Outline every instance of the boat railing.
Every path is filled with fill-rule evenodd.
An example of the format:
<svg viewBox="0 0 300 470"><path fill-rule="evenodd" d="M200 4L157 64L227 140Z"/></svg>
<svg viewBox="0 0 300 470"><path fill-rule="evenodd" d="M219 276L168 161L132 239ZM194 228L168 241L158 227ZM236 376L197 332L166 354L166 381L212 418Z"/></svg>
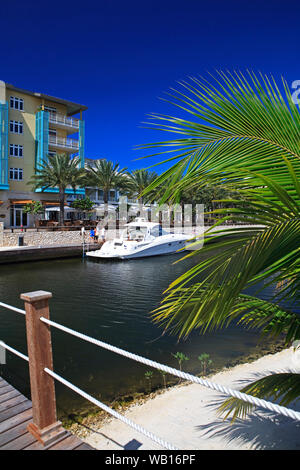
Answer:
<svg viewBox="0 0 300 470"><path fill-rule="evenodd" d="M25 310L0 302L0 307L25 315L28 356L0 340L0 347L16 355L29 363L30 383L33 407L33 422L28 425L28 430L41 442L45 445L53 438L53 434L59 426L56 409L55 380L61 383L101 409L105 411L163 447L170 450L179 450L176 446L159 437L155 433L144 428L108 406L64 378L53 370L53 362L51 336L51 327L99 347L153 368L191 382L251 404L290 418L296 421L300 421L300 413L292 409L258 398L228 387L157 362L115 346L77 331L69 327L50 320L49 303L52 293L43 291L37 291L21 294L20 298L25 302Z"/></svg>

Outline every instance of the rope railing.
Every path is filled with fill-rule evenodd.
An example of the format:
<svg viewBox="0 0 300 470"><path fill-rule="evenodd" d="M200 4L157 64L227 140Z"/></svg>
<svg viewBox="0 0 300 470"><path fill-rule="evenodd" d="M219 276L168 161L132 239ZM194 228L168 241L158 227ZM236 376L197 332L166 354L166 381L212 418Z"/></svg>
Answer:
<svg viewBox="0 0 300 470"><path fill-rule="evenodd" d="M166 441L157 436L140 425L131 420L114 410L84 391L62 377L53 371L47 368L44 368L44 371L52 377L60 382L78 394L103 410L109 414L123 422L135 430L144 435L163 447L168 450L178 450L178 448ZM9 346L1 340L0 345L9 351L21 358L29 362L29 358L25 355L13 348Z"/></svg>
<svg viewBox="0 0 300 470"><path fill-rule="evenodd" d="M143 427L137 424L131 420L112 409L106 405L72 384L54 372L47 368L43 369L50 375L57 380L81 396L102 409L108 413L126 424L137 431L149 438L163 447L169 450L178 450L178 448L157 436Z"/></svg>
<svg viewBox="0 0 300 470"><path fill-rule="evenodd" d="M41 317L40 320L47 324L88 342L100 347L146 365L165 372L191 382L202 385L207 388L217 391L229 396L240 399L256 406L278 413L296 420L300 422L300 413L291 409L273 403L247 394L210 381L159 363L119 348L81 333L50 320Z"/></svg>
<svg viewBox="0 0 300 470"><path fill-rule="evenodd" d="M9 305L2 302L0 302L0 307L2 307L25 315L26 314L25 310L14 307Z"/></svg>
<svg viewBox="0 0 300 470"><path fill-rule="evenodd" d="M139 355L130 352L84 334L53 321L49 319L49 313L48 300L53 294L43 291L39 291L20 295L25 302L25 310L20 309L1 302L0 307L2 307L22 314L26 316L27 335L27 342L29 350L29 358L11 347L0 341L0 345L28 362L32 370L32 374L39 380L42 373L46 372L45 378L58 380L63 384L105 411L133 428L167 449L173 450L177 450L177 448L146 430L146 429L120 414L103 403L69 382L52 370L52 354L50 333L50 329L41 328L42 322L46 325L51 326L71 335L105 349L127 358L194 383L198 384L210 389L241 400L255 406L260 407L285 416L295 420L300 421L300 412L291 409L247 394L196 376L151 360ZM37 344L41 340L49 349L48 356L44 362L45 357L38 357L42 350L39 348L34 351L32 345ZM43 382L42 385L46 389L50 385ZM31 362L30 358L34 358L34 366ZM44 402L44 406L47 406L48 401ZM36 391L40 388L37 386Z"/></svg>

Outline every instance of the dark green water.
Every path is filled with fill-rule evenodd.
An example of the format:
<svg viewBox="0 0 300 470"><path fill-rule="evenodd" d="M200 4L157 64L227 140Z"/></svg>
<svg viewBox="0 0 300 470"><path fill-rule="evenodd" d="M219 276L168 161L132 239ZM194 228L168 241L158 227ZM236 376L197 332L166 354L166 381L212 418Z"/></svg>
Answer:
<svg viewBox="0 0 300 470"><path fill-rule="evenodd" d="M74 259L36 262L1 266L0 279L0 301L23 308L23 303L18 299L21 293L40 289L52 292L53 296L50 305L51 319L76 330L157 361L177 367L177 362L171 353L183 352L191 359L184 364L184 370L194 373L200 373L201 369L197 356L204 352L209 353L216 368L229 365L233 362L255 352L259 337L257 333L233 326L225 330L203 336L196 332L186 341L177 342L177 338L170 336L162 336L162 330L151 322L149 312L159 304L163 290L179 275L191 265L191 259L173 265L180 255L164 256L120 262L95 262L78 258ZM57 373L94 396L106 402L131 393L147 390L149 383L145 378L145 373L149 368L99 348L52 328L54 368ZM25 319L23 315L0 308L0 339L26 354ZM2 367L2 374L15 386L29 396L28 364L8 352L6 365ZM57 388L57 401L60 414L82 410L90 405L85 401L58 383ZM164 383L159 371L153 371L152 386ZM174 379L167 377L169 382Z"/></svg>

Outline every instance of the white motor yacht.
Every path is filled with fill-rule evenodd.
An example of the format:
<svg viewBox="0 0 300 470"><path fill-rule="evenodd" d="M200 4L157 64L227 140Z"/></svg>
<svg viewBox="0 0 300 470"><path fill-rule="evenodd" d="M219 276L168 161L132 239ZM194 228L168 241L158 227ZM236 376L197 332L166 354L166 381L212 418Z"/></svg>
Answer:
<svg viewBox="0 0 300 470"><path fill-rule="evenodd" d="M116 238L105 242L99 250L87 252L86 256L97 258L109 258L130 259L169 254L173 253L181 249L185 248L185 242L189 239L191 239L191 235L177 234L173 234L165 232L159 223L148 222L143 218L137 218L133 222L126 224L120 238Z"/></svg>

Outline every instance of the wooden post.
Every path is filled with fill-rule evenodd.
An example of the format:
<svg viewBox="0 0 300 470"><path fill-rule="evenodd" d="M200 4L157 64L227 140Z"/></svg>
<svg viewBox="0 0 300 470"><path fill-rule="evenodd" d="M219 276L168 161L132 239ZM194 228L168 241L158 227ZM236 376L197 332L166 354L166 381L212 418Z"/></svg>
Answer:
<svg viewBox="0 0 300 470"><path fill-rule="evenodd" d="M28 292L20 295L25 302L27 342L29 363L31 394L33 414L33 422L28 425L27 429L32 434L44 445L49 444L66 432L61 426L61 422L57 421L54 379L44 371L46 367L53 371L53 364L51 338L50 327L41 321L40 316L49 319L49 300L52 296L51 293L43 291Z"/></svg>

